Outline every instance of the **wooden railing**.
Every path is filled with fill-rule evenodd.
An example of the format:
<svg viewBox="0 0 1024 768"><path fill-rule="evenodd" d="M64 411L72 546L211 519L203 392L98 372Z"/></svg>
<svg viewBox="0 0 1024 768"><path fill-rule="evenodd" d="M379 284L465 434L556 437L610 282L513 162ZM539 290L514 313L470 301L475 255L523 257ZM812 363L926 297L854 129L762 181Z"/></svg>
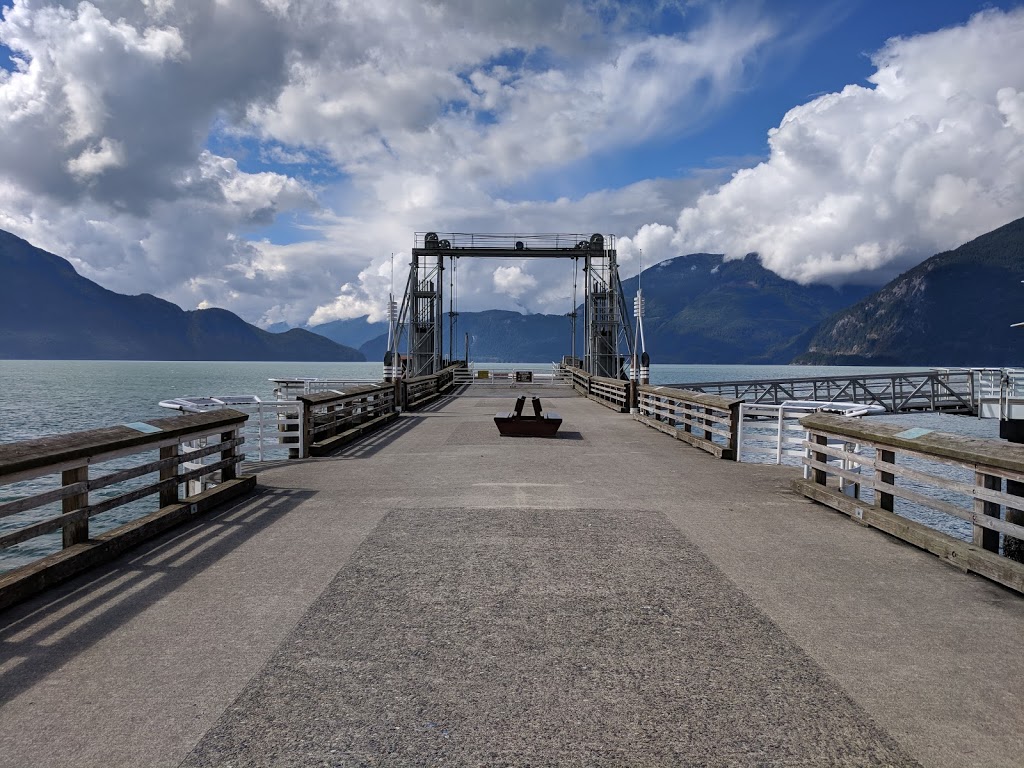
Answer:
<svg viewBox="0 0 1024 768"><path fill-rule="evenodd" d="M794 482L794 489L867 525L875 527L933 553L964 570L973 572L1024 593L1024 554L1024 451L1024 446L997 440L985 440L825 414L817 414L800 419L809 434L806 463L811 478ZM971 526L972 542L963 541L897 513L897 503L911 504L950 519L967 521ZM836 477L859 489L854 498L840 492L835 486ZM847 449L854 444L870 451L858 456Z"/></svg>
<svg viewBox="0 0 1024 768"><path fill-rule="evenodd" d="M570 385L580 394L588 397L590 390L590 376L583 369L576 367L566 367L565 370L569 378Z"/></svg>
<svg viewBox="0 0 1024 768"><path fill-rule="evenodd" d="M391 384L353 388L345 392L331 391L299 396L298 400L302 405L303 438L301 442L303 456L320 456L369 432L382 426L397 417L395 386Z"/></svg>
<svg viewBox="0 0 1024 768"><path fill-rule="evenodd" d="M624 380L594 376L590 376L590 397L612 409L625 413L630 410L631 392L631 382Z"/></svg>
<svg viewBox="0 0 1024 768"><path fill-rule="evenodd" d="M455 371L466 367L464 362L459 362L444 369L437 373L408 379L400 380L400 393L401 405L404 410L413 410L440 396L454 385L454 377Z"/></svg>
<svg viewBox="0 0 1024 768"><path fill-rule="evenodd" d="M738 445L738 432L740 421L739 407L742 401L689 391L646 385L640 385L637 389L637 410L633 418L723 459L736 459Z"/></svg>
<svg viewBox="0 0 1024 768"><path fill-rule="evenodd" d="M231 410L160 418L138 423L0 445L0 491L8 500L0 505L0 520L4 521L0 535L0 549L6 549L60 531L62 549L0 576L0 609L99 562L114 557L135 544L255 487L255 475L238 477L237 465L244 460L242 429L248 415ZM90 520L101 514L117 510L131 516L124 508L127 504L145 505L134 518L98 535L90 534Z"/></svg>
<svg viewBox="0 0 1024 768"><path fill-rule="evenodd" d="M632 383L626 380L595 376L590 375L580 368L566 367L565 370L570 383L577 392L619 412L629 412L632 400Z"/></svg>

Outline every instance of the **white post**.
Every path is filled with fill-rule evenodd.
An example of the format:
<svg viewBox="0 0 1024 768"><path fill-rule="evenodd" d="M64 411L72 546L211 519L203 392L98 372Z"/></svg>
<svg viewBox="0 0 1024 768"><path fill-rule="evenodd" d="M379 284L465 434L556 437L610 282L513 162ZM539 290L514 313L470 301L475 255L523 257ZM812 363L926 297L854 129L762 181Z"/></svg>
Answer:
<svg viewBox="0 0 1024 768"><path fill-rule="evenodd" d="M745 409L746 403L741 402L740 404L738 416L738 423L736 433L736 462L742 462L743 436L743 427L745 416Z"/></svg>
<svg viewBox="0 0 1024 768"><path fill-rule="evenodd" d="M777 438L776 461L777 465L782 463L783 449L784 423L784 406L780 405L778 407L777 430Z"/></svg>
<svg viewBox="0 0 1024 768"><path fill-rule="evenodd" d="M263 419L264 417L262 405L262 400L258 399L257 414L258 418L257 427L258 453L259 461L264 462L263 426Z"/></svg>

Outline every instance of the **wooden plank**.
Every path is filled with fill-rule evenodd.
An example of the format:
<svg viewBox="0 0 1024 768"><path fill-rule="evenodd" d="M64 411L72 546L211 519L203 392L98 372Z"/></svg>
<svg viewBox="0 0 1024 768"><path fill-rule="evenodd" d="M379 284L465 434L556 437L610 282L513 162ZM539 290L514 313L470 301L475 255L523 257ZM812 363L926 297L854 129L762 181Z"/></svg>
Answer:
<svg viewBox="0 0 1024 768"><path fill-rule="evenodd" d="M732 420L731 411L724 411L699 404L683 402L679 403L661 401L641 400L639 408L643 411L665 414L672 418L680 419L684 415L701 418L706 420L725 425L730 424Z"/></svg>
<svg viewBox="0 0 1024 768"><path fill-rule="evenodd" d="M732 419L728 413L710 412L696 410L702 406L695 407L688 404L667 408L659 404L653 406L649 404L642 404L639 411L650 416L660 416L678 421L682 421L692 425L700 424L702 428L707 423L727 428L731 427Z"/></svg>
<svg viewBox="0 0 1024 768"><path fill-rule="evenodd" d="M697 430L714 434L723 438L728 442L732 436L731 430L717 428L709 426L702 421L698 415L692 416L687 412L671 413L667 413L663 411L658 411L653 414L649 412L640 411L641 414L650 418L654 415L661 415L664 419L674 422L676 426L683 426L686 430L691 432Z"/></svg>
<svg viewBox="0 0 1024 768"><path fill-rule="evenodd" d="M0 505L0 519L68 498L88 491L90 484L86 481L59 487L50 491L14 500Z"/></svg>
<svg viewBox="0 0 1024 768"><path fill-rule="evenodd" d="M965 571L970 571L1001 584L1018 592L1024 593L1024 565L984 550L972 544L962 542L921 524L884 510L864 504L811 481L795 479L790 486L797 492L857 519L862 522L939 556L943 560Z"/></svg>
<svg viewBox="0 0 1024 768"><path fill-rule="evenodd" d="M845 470L832 464L827 465L813 460L805 459L804 464L812 468L872 488L883 497L899 497L954 517L970 521L972 512L955 505L896 485L892 482L886 482L883 477L893 477L887 473L878 473L872 477L849 470Z"/></svg>
<svg viewBox="0 0 1024 768"><path fill-rule="evenodd" d="M813 470L845 479L855 483L866 484L870 482L871 478L854 470L844 469L833 464L829 464L810 458L805 457L802 464ZM811 448L813 452L817 453L816 449Z"/></svg>
<svg viewBox="0 0 1024 768"><path fill-rule="evenodd" d="M667 434L676 439L690 444L722 459L733 459L732 449L701 438L661 422L649 419L640 414L634 414L634 419L651 427Z"/></svg>
<svg viewBox="0 0 1024 768"><path fill-rule="evenodd" d="M883 482L877 474L873 484L866 480L861 480L862 484L869 485L874 488L876 492L886 494L904 499L954 517L968 521L972 519L972 511L955 505L908 489L894 484Z"/></svg>
<svg viewBox="0 0 1024 768"><path fill-rule="evenodd" d="M850 457L861 463L868 464L870 459L862 454L859 454L841 447L837 443L829 444L828 442L829 436L822 434L816 434L810 439L798 441L806 450L812 450L832 458L842 459ZM821 442L816 442L815 438L820 439Z"/></svg>
<svg viewBox="0 0 1024 768"><path fill-rule="evenodd" d="M0 536L0 549L4 549L40 536L87 524L89 516L89 507L82 507L72 511L60 514L4 534ZM74 545L64 544L65 548ZM88 536L81 541L86 541Z"/></svg>
<svg viewBox="0 0 1024 768"><path fill-rule="evenodd" d="M1006 534L1017 538L1024 539L1024 525L1017 524L984 514L979 514L975 513L972 517L972 521L975 525L990 530Z"/></svg>

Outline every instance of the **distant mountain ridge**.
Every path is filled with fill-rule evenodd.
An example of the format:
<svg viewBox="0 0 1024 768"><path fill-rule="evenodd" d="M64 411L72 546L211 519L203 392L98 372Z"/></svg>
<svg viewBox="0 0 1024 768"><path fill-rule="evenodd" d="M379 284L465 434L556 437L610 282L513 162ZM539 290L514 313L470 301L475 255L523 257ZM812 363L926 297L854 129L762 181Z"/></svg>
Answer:
<svg viewBox="0 0 1024 768"><path fill-rule="evenodd" d="M812 364L993 366L1020 365L1024 344L1024 328L1009 328L1024 319L1024 219L1020 219L955 249L932 257L877 291L864 286L801 286L764 268L755 254L731 261L715 254L694 254L666 260L623 282L626 304L631 307L638 284L644 288L646 343L654 363ZM0 230L0 262L5 278L0 284L0 359L296 360L311 361L383 360L388 327L363 317L275 333L262 330L223 309L186 311L152 295L127 296L110 291L79 275L69 262ZM572 352L571 320L565 315L525 315L511 311L460 312L453 351L448 340L448 316L444 316L445 352L461 358L468 333L471 359L480 362L553 362ZM576 353L583 356L583 312L579 312Z"/></svg>
<svg viewBox="0 0 1024 768"><path fill-rule="evenodd" d="M623 282L627 306L632 308L638 286L642 288L645 301L645 334L648 350L654 363L749 364L786 364L803 349L819 323L834 313L869 294L873 289L867 286L845 286L838 289L822 285L802 285L783 278L763 266L755 253L729 261L719 254L698 253L666 260Z"/></svg>
<svg viewBox="0 0 1024 768"><path fill-rule="evenodd" d="M0 282L0 359L212 360L287 361L363 361L361 353L299 328L275 335L246 323L236 315L224 309L185 310L149 294L129 296L112 292L79 275L67 260L36 247L10 233L0 230L0 265L5 279Z"/></svg>
<svg viewBox="0 0 1024 768"><path fill-rule="evenodd" d="M646 305L645 332L647 347L655 363L719 363L774 364L786 363L805 349L818 324L833 313L867 295L873 289L866 286L849 286L839 289L818 285L801 286L764 268L755 254L734 261L715 254L693 254L664 261L623 282L627 306L632 307L638 283L643 286ZM566 315L526 315L513 311L459 312L454 356L462 357L466 332L470 337L470 357L477 362L555 362L572 351L571 321ZM386 323L368 323L366 316L310 327L311 331L354 345L376 328L378 335L360 344L359 349L370 360L383 360L387 336ZM578 309L576 354L584 355L584 314L582 305ZM444 322L447 355L448 317Z"/></svg>
<svg viewBox="0 0 1024 768"><path fill-rule="evenodd" d="M1024 361L1024 328L1012 328L1011 324L1024 321L1024 217L981 236L953 250L937 254L893 280L878 291L827 319L808 342L807 349L795 359L797 363L814 364L945 366L1020 366Z"/></svg>

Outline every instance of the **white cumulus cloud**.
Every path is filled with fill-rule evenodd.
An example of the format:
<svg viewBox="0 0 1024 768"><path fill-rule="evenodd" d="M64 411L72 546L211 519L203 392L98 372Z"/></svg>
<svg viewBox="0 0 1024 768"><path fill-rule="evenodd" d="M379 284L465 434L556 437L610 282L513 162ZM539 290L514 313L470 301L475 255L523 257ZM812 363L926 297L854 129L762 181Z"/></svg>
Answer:
<svg viewBox="0 0 1024 768"><path fill-rule="evenodd" d="M987 11L974 16L967 24L913 37L892 39L873 58L876 70L867 86L851 85L788 111L780 125L769 132L770 158L755 167L742 170L718 190L706 194L679 215L671 245L677 254L699 251L723 252L734 258L757 251L765 265L782 276L804 282L882 282L928 256L961 243L1024 214L1024 8L1009 12ZM658 234L663 244L664 232L641 229L635 241Z"/></svg>
<svg viewBox="0 0 1024 768"><path fill-rule="evenodd" d="M537 280L520 266L504 266L495 268L493 275L494 288L499 292L518 299L526 292L536 288Z"/></svg>

